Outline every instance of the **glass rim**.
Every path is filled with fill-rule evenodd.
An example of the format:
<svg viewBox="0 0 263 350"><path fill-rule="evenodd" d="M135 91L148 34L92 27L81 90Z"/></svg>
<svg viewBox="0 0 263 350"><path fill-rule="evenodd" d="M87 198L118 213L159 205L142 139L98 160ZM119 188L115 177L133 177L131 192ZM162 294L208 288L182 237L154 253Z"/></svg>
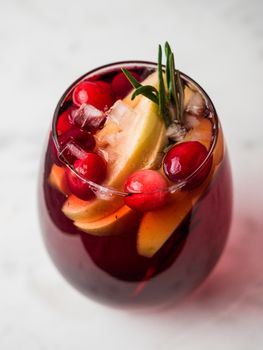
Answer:
<svg viewBox="0 0 263 350"><path fill-rule="evenodd" d="M216 110L212 101L204 89L193 79L184 73L180 71L180 76L187 82L194 86L205 98L209 105L209 107L212 111L212 135L213 137L206 157L198 167L187 177L183 180L179 181L172 185L168 186L164 189L160 189L150 192L136 192L132 194L150 194L165 192L173 193L180 190L200 172L212 156L214 150L218 140L219 126L219 119ZM82 75L73 82L65 91L60 98L53 115L52 124L52 138L58 154L62 154L63 151L59 145L57 131L57 121L59 116L59 112L66 98L76 84L81 81L98 72L116 67L117 69L121 64L125 67L134 65L143 66L157 69L157 63L155 62L140 60L130 60L128 61L118 61L103 65L93 69ZM111 196L120 196L124 197L131 194L130 192L125 192L103 184L98 184L82 177L74 168L73 164L70 164L64 157L63 162L79 179L88 184L95 194L99 191L101 193L107 194ZM165 71L165 67L163 64L163 68Z"/></svg>

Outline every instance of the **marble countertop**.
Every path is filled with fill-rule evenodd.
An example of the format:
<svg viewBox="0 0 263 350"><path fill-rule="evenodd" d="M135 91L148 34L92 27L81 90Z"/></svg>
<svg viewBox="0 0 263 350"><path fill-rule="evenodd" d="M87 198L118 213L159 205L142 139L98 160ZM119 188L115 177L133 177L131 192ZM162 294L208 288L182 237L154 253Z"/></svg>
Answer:
<svg viewBox="0 0 263 350"><path fill-rule="evenodd" d="M262 94L263 66L263 4L261 0L183 1L103 1L76 0L71 2L47 0L1 0L0 5L0 97L0 201L1 217L0 252L0 350L30 349L136 349L153 350L170 349L257 350L263 348L263 193L261 184L263 176L263 137ZM67 284L53 266L46 253L41 239L37 216L36 188L40 158L53 111L58 99L66 87L77 77L92 68L108 62L133 58L149 60L156 60L156 45L167 40L176 48L177 65L204 86L215 103L223 125L231 157L234 180L235 204L231 235L222 258L207 281L189 298L172 309L161 312L120 311L103 306L85 298Z"/></svg>

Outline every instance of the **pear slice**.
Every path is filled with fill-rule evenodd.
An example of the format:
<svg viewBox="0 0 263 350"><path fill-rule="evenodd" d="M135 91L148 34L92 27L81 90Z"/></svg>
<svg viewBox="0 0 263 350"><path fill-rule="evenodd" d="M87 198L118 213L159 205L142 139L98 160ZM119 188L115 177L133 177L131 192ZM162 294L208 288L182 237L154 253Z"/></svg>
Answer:
<svg viewBox="0 0 263 350"><path fill-rule="evenodd" d="M150 258L159 250L172 234L192 208L202 194L207 184L207 182L200 187L193 191L186 192L180 191L173 195L169 204L158 210L152 212L148 212L143 216L138 233L137 240L137 250L140 255Z"/></svg>
<svg viewBox="0 0 263 350"><path fill-rule="evenodd" d="M129 174L138 169L147 168L153 161L158 151L160 151L166 140L164 123L158 112L158 106L143 96L139 103L134 110L124 106L123 102L119 101L116 102L116 107L127 108L125 115L122 116L121 120L117 120L114 114L110 115L107 123L103 129L96 135L97 147L105 152L108 157L108 175L106 181L108 186L113 187L118 189L122 189L123 184ZM113 134L107 131L114 129L113 124L118 125L119 130Z"/></svg>
<svg viewBox="0 0 263 350"><path fill-rule="evenodd" d="M74 195L70 195L65 202L62 208L63 213L70 219L79 221L83 220L89 222L95 221L107 216L115 211L123 205L123 199L120 197L116 197L111 200L94 199L86 201L80 199Z"/></svg>
<svg viewBox="0 0 263 350"><path fill-rule="evenodd" d="M115 212L101 219L94 221L90 222L84 221L76 221L75 224L81 230L90 234L98 236L115 235L119 234L123 232L128 231L129 225L130 222L134 222L134 220L139 220L142 214L131 209L128 206L124 205Z"/></svg>
<svg viewBox="0 0 263 350"><path fill-rule="evenodd" d="M48 181L52 187L56 188L58 190L62 193L66 195L68 194L68 190L65 179L65 171L63 167L58 166L55 164L53 164L51 170L48 180Z"/></svg>

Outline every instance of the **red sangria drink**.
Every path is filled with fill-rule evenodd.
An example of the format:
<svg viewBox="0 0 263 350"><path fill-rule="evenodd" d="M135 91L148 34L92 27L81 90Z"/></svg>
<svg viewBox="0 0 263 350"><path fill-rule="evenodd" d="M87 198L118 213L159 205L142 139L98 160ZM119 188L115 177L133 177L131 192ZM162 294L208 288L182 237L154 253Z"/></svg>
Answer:
<svg viewBox="0 0 263 350"><path fill-rule="evenodd" d="M56 108L41 172L39 216L45 244L53 261L66 280L87 296L104 303L115 305L158 305L176 300L186 295L201 283L217 262L223 250L227 237L231 220L232 194L230 167L221 126L213 104L202 88L190 78L175 68L173 52L166 42L162 60L162 48L159 47L158 63L135 61L115 63L95 69L81 77L66 90Z"/></svg>

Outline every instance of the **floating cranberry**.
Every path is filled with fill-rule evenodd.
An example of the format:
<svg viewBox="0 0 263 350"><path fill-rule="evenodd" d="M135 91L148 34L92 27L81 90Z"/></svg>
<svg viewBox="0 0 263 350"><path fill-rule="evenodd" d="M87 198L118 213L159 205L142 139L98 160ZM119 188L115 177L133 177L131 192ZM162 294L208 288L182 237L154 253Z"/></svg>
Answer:
<svg viewBox="0 0 263 350"><path fill-rule="evenodd" d="M126 77L123 72L120 72L113 78L112 83L112 88L117 98L121 99L125 97L133 88L131 84ZM136 72L132 72L131 70L131 73L136 79L139 83L141 81L140 77Z"/></svg>
<svg viewBox="0 0 263 350"><path fill-rule="evenodd" d="M177 144L169 150L164 159L163 164L164 171L167 176L170 180L174 182L178 182L184 180L194 172L203 162L206 158L208 154L206 147L197 141L190 141ZM210 171L212 164L212 156L208 160L200 170L185 186L186 189L192 189L198 187L205 179L208 175Z"/></svg>
<svg viewBox="0 0 263 350"><path fill-rule="evenodd" d="M65 159L72 165L78 158L82 158L84 153L86 156L86 152L92 151L95 146L95 140L92 134L89 132L81 130L75 127L71 127L71 129L58 137L58 140L63 157Z"/></svg>
<svg viewBox="0 0 263 350"><path fill-rule="evenodd" d="M81 81L75 88L73 92L73 101L76 106L80 106L83 104L90 104L100 110L104 111L108 109L113 103L113 99L112 94L109 94L110 87L105 85L106 83L102 84L97 82L89 81Z"/></svg>
<svg viewBox="0 0 263 350"><path fill-rule="evenodd" d="M81 176L79 177L69 168L66 169L66 178L68 186L71 192L79 198L84 200L88 200L94 197L94 194L90 187L90 185L82 179L91 181L97 184L99 184L105 179L107 166L105 160L100 156L94 153L88 153L84 159L79 159L75 161L74 166L75 171Z"/></svg>
<svg viewBox="0 0 263 350"><path fill-rule="evenodd" d="M79 129L75 127L71 127L71 129L67 132L60 136L58 139L60 145L63 146L71 140L76 142L79 145L85 150L87 151L91 151L94 149L95 145L95 140L93 135L89 132Z"/></svg>
<svg viewBox="0 0 263 350"><path fill-rule="evenodd" d="M71 129L72 125L71 120L71 108L69 108L62 112L62 114L58 117L57 124L57 134L60 135L61 135Z"/></svg>
<svg viewBox="0 0 263 350"><path fill-rule="evenodd" d="M110 96L112 101L114 102L115 98L113 88L112 90L111 84L108 83L103 81L96 81L97 85L100 87Z"/></svg>
<svg viewBox="0 0 263 350"><path fill-rule="evenodd" d="M166 204L169 195L167 189L168 184L165 178L158 172L153 170L148 170L146 169L137 171L128 177L124 186L125 191L129 193L124 199L126 204L133 209L140 211L152 211L158 209Z"/></svg>

